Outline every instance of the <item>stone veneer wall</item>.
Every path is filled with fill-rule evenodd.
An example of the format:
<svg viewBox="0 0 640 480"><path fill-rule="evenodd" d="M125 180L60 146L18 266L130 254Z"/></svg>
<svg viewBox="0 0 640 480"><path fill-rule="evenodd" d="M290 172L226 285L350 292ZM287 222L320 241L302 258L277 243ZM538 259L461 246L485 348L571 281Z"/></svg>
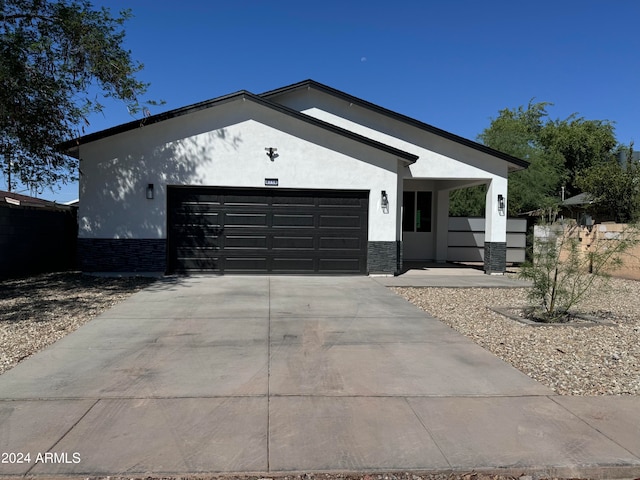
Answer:
<svg viewBox="0 0 640 480"><path fill-rule="evenodd" d="M88 272L166 272L166 239L92 239L78 238L78 251L79 263L82 270ZM379 241L377 242L368 242L368 248L367 269L369 273L398 274L402 269L402 242L396 241Z"/></svg>
<svg viewBox="0 0 640 480"><path fill-rule="evenodd" d="M402 268L402 242L398 241L376 241L374 242L368 242L368 246L367 269L369 274L399 274Z"/></svg>
<svg viewBox="0 0 640 480"><path fill-rule="evenodd" d="M166 239L94 239L78 238L78 257L81 270L87 272L166 272Z"/></svg>
<svg viewBox="0 0 640 480"><path fill-rule="evenodd" d="M503 274L506 270L506 260L507 246L506 242L484 242L484 269L486 274L498 273Z"/></svg>

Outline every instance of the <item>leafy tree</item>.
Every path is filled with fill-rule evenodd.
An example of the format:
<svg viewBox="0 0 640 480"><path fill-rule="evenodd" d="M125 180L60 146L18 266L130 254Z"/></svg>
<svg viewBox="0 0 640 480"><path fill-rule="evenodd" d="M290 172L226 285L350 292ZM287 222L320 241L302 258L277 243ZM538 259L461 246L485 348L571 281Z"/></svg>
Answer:
<svg viewBox="0 0 640 480"><path fill-rule="evenodd" d="M632 223L640 220L640 168L636 162L632 161L633 146L631 145L627 151L628 159L623 165L614 157L610 158L583 170L576 178L576 184L582 190L591 194L594 201L594 211L605 220L611 220L621 223Z"/></svg>
<svg viewBox="0 0 640 480"><path fill-rule="evenodd" d="M536 155L540 148L537 141L544 124L544 120L548 115L546 109L550 104L546 102L533 103L532 99L525 110L522 105L515 109L502 109L497 118L492 119L491 125L480 134L478 139L486 145L519 158L528 160Z"/></svg>
<svg viewBox="0 0 640 480"><path fill-rule="evenodd" d="M486 185L476 186L450 191L450 203L449 216L477 217L481 217L485 215L486 194L487 189Z"/></svg>
<svg viewBox="0 0 640 480"><path fill-rule="evenodd" d="M574 114L563 120L550 120L547 111L551 103L530 101L526 108L522 106L512 109L502 109L496 118L492 119L490 126L479 135L478 140L487 146L530 162L528 169L512 173L509 177L508 214L512 216L522 212L544 209L548 210L559 204L561 187L565 185L568 196L579 193L581 187L577 183L577 178L588 169L611 159L617 143L614 134L613 125L607 121L585 119ZM454 192L451 197L450 211L462 215L468 215L484 209L484 197L480 208L478 204L482 192L474 187L464 193Z"/></svg>
<svg viewBox="0 0 640 480"><path fill-rule="evenodd" d="M56 145L81 133L90 113L101 111L103 107L94 92L99 91L103 96L122 100L133 114L140 109L139 97L146 92L148 85L136 79L136 74L142 69L142 65L132 60L131 53L123 47L124 33L123 24L132 14L126 9L114 18L107 8L95 9L87 0L0 0L0 162L4 160L4 171L10 177L9 188L19 179L25 185L38 188L72 180L77 169L77 162L56 150Z"/></svg>
<svg viewBox="0 0 640 480"><path fill-rule="evenodd" d="M511 174L509 178L508 205L508 215L516 215L521 212L539 209L557 202L556 196L562 182L564 173L561 156L557 152L546 150L540 142L541 134L545 127L548 115L547 108L550 104L546 102L535 103L531 101L525 109L522 105L515 109L504 109L499 112L499 116L491 121L491 125L479 135L479 140L487 146L530 162L530 168Z"/></svg>
<svg viewBox="0 0 640 480"><path fill-rule="evenodd" d="M574 114L565 119L550 121L546 123L540 132L539 142L546 151L555 153L563 159L565 174L565 187L569 195L575 195L581 191L575 179L584 171L592 166L608 162L613 159L613 154L617 145L613 126L609 121L595 120L587 120Z"/></svg>

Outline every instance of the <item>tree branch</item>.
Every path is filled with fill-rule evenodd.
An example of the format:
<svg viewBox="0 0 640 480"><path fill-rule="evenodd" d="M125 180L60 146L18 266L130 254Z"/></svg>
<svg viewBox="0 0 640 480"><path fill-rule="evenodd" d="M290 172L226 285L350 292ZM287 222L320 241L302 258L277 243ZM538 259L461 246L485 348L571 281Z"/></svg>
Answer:
<svg viewBox="0 0 640 480"><path fill-rule="evenodd" d="M15 13L17 14L5 15L2 16L2 21L14 21L20 19L26 19L30 20L36 18L44 21L53 22L55 18L47 16L38 14Z"/></svg>

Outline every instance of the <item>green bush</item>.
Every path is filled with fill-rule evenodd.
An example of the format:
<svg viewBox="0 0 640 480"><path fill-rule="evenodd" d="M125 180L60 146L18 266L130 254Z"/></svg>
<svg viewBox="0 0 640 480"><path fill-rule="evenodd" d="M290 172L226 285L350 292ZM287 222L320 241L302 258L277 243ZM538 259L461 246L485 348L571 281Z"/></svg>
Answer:
<svg viewBox="0 0 640 480"><path fill-rule="evenodd" d="M598 239L586 250L581 248L580 231L582 227L571 225L551 224L538 227L542 234L534 238L531 260L524 264L520 272L520 277L533 282L529 292L532 314L535 319L545 322L562 322L568 320L571 309L575 308L586 296L596 283L600 284L610 278L608 271L623 264L622 256L639 243L638 229L634 226L629 226L621 232L611 232L608 239Z"/></svg>

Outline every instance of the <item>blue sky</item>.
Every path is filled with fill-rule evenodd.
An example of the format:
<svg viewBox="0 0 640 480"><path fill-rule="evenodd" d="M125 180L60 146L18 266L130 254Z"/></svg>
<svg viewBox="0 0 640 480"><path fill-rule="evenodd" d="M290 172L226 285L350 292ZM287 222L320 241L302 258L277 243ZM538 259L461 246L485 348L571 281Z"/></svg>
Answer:
<svg viewBox="0 0 640 480"><path fill-rule="evenodd" d="M93 4L108 6L114 11L130 7L135 17L127 23L126 45L145 67L138 78L152 83L147 97L167 101L163 106L150 108L154 114L243 89L258 93L311 78L361 98L473 140L503 108L525 105L532 99L555 103L549 110L551 118L564 118L575 111L587 119L614 120L618 142L640 141L640 34L637 28L640 17L640 2L633 0L545 0L527 1L501 0L343 1L258 0L160 2L156 0L118 1L101 0ZM105 113L91 117L87 134L132 120L122 103L108 103ZM40 196L64 202L78 197L76 184L54 194L47 190Z"/></svg>

